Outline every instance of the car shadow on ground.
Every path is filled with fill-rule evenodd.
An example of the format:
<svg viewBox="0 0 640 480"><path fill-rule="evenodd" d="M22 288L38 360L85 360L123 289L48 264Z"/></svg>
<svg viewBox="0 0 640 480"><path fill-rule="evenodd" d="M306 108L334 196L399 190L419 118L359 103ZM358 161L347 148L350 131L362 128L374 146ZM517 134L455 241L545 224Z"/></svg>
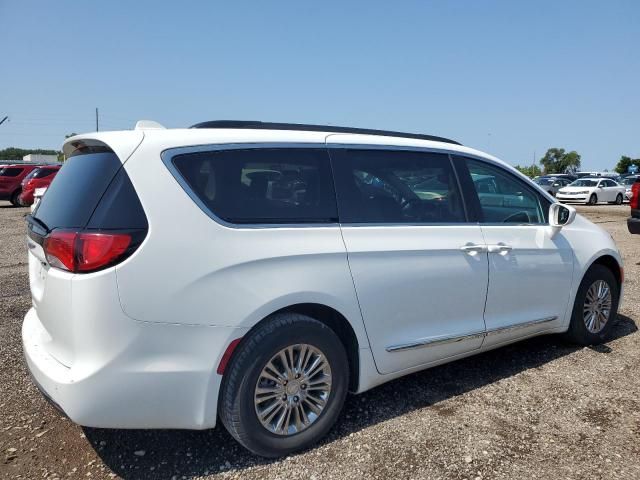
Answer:
<svg viewBox="0 0 640 480"><path fill-rule="evenodd" d="M564 342L560 336L542 336L410 375L388 383L363 394L349 396L336 426L321 443L326 444L365 428L421 408L433 406L439 402L465 393L573 353L581 348ZM240 472L248 467L277 462L253 455L237 444L220 423L215 429L202 431L158 430L121 430L84 428L85 435L104 463L116 474L126 479L143 478L190 478L225 471ZM612 332L611 341L637 332L638 328L631 318L620 314ZM616 348L606 344L591 348L605 355Z"/></svg>

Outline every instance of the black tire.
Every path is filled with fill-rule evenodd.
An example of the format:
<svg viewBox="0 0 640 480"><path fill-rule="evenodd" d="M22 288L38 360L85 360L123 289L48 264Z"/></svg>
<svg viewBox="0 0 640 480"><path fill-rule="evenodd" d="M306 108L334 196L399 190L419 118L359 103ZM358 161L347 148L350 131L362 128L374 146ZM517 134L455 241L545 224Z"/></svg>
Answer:
<svg viewBox="0 0 640 480"><path fill-rule="evenodd" d="M311 446L324 436L334 424L343 406L349 384L349 368L347 355L343 345L337 335L326 325L308 316L294 313L282 313L273 315L248 334L238 346L224 374L221 389L218 412L224 426L237 441L253 453L265 457L279 457ZM278 352L287 347L299 344L311 345L321 351L327 360L331 369L331 389L326 405L316 420L305 429L290 435L278 435L268 430L259 420L254 403L255 388L263 368Z"/></svg>
<svg viewBox="0 0 640 480"><path fill-rule="evenodd" d="M616 198L615 204L617 205L621 205L623 202L623 198L622 194L618 194Z"/></svg>
<svg viewBox="0 0 640 480"><path fill-rule="evenodd" d="M588 204L589 205L593 205L597 204L598 201L597 196L596 194L592 194L589 199Z"/></svg>
<svg viewBox="0 0 640 480"><path fill-rule="evenodd" d="M613 273L607 267L600 265L593 265L585 274L579 287L574 304L570 325L565 337L573 343L581 345L592 345L602 343L606 341L616 319L619 302L619 287L616 279ZM597 333L593 333L586 327L583 309L588 289L598 280L604 280L610 288L612 299L610 313L607 321L602 329Z"/></svg>
<svg viewBox="0 0 640 480"><path fill-rule="evenodd" d="M17 191L13 193L10 199L11 204L17 207L21 206L19 200L19 196L21 192L22 191L18 190Z"/></svg>

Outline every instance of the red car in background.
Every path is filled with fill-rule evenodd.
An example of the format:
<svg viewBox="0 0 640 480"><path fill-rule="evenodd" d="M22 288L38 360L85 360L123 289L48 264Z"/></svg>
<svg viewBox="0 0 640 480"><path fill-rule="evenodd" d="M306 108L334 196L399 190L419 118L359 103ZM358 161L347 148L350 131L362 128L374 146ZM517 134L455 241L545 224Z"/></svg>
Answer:
<svg viewBox="0 0 640 480"><path fill-rule="evenodd" d="M19 205L26 206L33 204L34 200L34 193L36 188L47 188L61 167L60 165L48 165L46 166L41 166L33 170L22 180L21 187L22 189L18 199Z"/></svg>
<svg viewBox="0 0 640 480"><path fill-rule="evenodd" d="M9 200L14 206L19 206L19 198L22 188L22 181L29 173L42 166L40 165L11 164L6 166L0 170L0 200Z"/></svg>

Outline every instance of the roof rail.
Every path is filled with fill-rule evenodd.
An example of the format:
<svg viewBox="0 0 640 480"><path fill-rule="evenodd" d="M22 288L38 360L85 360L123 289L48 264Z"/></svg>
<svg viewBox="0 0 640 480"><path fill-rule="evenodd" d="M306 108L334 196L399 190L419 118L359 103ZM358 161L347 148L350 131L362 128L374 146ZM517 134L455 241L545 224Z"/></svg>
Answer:
<svg viewBox="0 0 640 480"><path fill-rule="evenodd" d="M189 128L234 129L286 130L343 133L399 137L435 141L459 145L462 145L459 142L443 137L421 134L372 129L321 125L288 123L253 121L231 120L217 120L198 123Z"/></svg>

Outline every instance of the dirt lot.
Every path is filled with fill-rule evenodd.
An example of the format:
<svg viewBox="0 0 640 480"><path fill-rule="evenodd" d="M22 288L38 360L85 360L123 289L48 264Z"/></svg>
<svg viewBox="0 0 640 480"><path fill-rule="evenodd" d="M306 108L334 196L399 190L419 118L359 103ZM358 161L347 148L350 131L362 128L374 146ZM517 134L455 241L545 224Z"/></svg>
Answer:
<svg viewBox="0 0 640 480"><path fill-rule="evenodd" d="M640 239L628 234L625 221L629 206L578 207L612 234L624 255L626 269L625 296L612 341L595 349L570 347L554 336L539 338L400 379L359 396L350 396L338 425L320 445L304 453L273 462L254 457L238 446L221 427L205 432L171 431L137 431L84 429L69 422L48 405L30 381L23 363L20 330L22 319L30 305L24 236L26 209L11 208L8 203L0 202L0 478L163 478L188 479L196 477L261 479L268 478L441 478L466 479L515 478L640 478L640 337L636 325L640 320Z"/></svg>

